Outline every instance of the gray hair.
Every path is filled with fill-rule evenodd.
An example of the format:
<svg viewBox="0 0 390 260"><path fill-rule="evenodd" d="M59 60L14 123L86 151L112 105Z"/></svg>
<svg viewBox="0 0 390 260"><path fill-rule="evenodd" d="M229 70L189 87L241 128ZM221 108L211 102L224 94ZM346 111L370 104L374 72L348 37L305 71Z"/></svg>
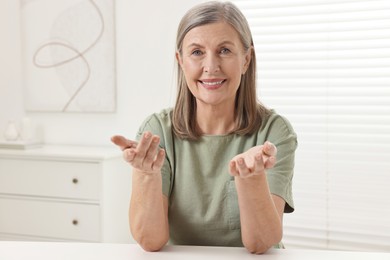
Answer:
<svg viewBox="0 0 390 260"><path fill-rule="evenodd" d="M183 40L186 34L192 29L199 26L223 21L231 25L238 33L245 50L249 49L253 43L251 33L249 26L245 17L242 13L235 5L230 2L225 2L212 1L197 5L190 9L183 17L180 23L177 31L176 46L176 50L181 54Z"/></svg>

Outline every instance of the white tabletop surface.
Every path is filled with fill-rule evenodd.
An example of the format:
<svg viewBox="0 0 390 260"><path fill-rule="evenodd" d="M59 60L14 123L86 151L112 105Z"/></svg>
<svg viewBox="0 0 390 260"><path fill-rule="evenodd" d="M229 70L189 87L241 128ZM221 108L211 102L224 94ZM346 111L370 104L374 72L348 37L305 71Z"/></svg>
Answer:
<svg viewBox="0 0 390 260"><path fill-rule="evenodd" d="M234 259L243 260L250 259L273 260L288 260L292 259L307 260L321 260L325 259L340 260L350 259L357 260L390 260L390 253L349 252L337 251L306 250L290 249L272 249L263 255L254 255L247 252L244 248L212 247L186 246L166 246L161 252L146 252L135 244L111 244L89 243L36 242L18 242L0 241L0 260L28 260L32 259L49 260L62 260L66 259L77 260L84 260L88 259L95 260L176 260L195 260L219 259L227 260Z"/></svg>

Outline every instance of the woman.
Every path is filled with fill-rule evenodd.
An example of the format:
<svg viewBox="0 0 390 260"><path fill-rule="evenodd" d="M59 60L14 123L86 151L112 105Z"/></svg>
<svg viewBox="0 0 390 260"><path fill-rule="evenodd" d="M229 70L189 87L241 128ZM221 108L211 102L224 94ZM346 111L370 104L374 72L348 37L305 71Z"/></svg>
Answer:
<svg viewBox="0 0 390 260"><path fill-rule="evenodd" d="M256 98L256 62L251 33L244 15L232 3L208 2L194 7L188 11L182 19L177 32L176 58L178 65L178 93L175 107L152 115L146 119L140 128L136 142L115 135L111 140L123 150L125 160L133 166L132 193L129 216L131 232L136 241L147 251L158 251L169 241L174 244L224 246L245 246L251 253L262 253L281 242L283 230L282 212L293 212L291 189L295 151L297 143L295 133L286 119L261 105Z"/></svg>

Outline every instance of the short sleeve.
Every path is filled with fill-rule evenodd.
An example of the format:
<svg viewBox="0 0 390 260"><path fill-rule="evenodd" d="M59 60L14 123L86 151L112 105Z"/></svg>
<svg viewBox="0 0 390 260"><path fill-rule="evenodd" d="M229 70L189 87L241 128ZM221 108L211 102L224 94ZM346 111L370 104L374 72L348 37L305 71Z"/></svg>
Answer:
<svg viewBox="0 0 390 260"><path fill-rule="evenodd" d="M286 204L284 211L286 213L294 212L294 205L292 191L292 180L294 173L294 163L295 153L297 146L297 136L288 120L281 116L275 114L267 121L268 128L266 140L271 142L277 147L277 154L275 166L267 171L267 179L269 184L270 192L281 197L285 200Z"/></svg>
<svg viewBox="0 0 390 260"><path fill-rule="evenodd" d="M163 194L169 197L171 189L172 170L170 160L172 154L171 149L172 148L171 143L171 138L170 124L166 122L164 114L153 114L144 120L139 129L136 136L136 140L139 141L143 133L147 131L151 132L151 133L160 137L160 147L165 150L166 154L165 160L161 170L162 180L162 190Z"/></svg>

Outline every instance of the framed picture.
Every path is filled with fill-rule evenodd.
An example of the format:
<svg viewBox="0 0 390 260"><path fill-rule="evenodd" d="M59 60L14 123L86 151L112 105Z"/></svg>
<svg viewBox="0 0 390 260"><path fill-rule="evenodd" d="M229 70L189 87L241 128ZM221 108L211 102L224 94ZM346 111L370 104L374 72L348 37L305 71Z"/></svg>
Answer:
<svg viewBox="0 0 390 260"><path fill-rule="evenodd" d="M24 100L26 111L65 112L114 112L116 108L116 79L115 56L115 43L114 0L21 0L21 18Z"/></svg>

